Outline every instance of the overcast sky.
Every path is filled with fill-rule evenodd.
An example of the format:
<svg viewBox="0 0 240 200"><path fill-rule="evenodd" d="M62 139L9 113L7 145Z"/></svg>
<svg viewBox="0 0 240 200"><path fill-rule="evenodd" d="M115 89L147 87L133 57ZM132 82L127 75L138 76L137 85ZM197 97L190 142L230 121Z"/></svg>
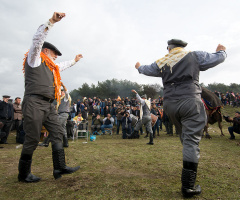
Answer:
<svg viewBox="0 0 240 200"><path fill-rule="evenodd" d="M81 53L84 58L71 68L62 72L62 80L70 91L79 87L84 83L92 84L109 79L125 79L142 84L162 83L161 79L140 75L134 67L137 60L142 64L150 64L167 54L167 40L174 38L179 38L189 43L186 49L191 51L198 50L210 52L215 52L217 45L220 43L226 46L228 56L225 62L212 69L200 73L200 83L208 84L213 82L227 84L240 82L240 19L239 14L240 0L203 0L199 1L191 0L76 0L0 0L0 42L1 46L0 51L0 95L8 94L14 98L18 96L23 97L24 91L24 80L22 70L23 57L30 47L32 38L38 27L52 17L53 11L66 12L66 17L60 22L55 24L50 31L46 41L53 43L64 54L55 61L58 62L73 59L75 55Z"/></svg>

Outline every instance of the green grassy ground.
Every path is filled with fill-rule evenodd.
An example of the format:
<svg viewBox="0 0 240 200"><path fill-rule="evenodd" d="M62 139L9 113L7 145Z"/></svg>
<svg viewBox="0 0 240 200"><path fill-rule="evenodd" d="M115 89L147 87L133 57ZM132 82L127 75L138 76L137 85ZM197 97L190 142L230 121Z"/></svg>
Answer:
<svg viewBox="0 0 240 200"><path fill-rule="evenodd" d="M123 140L120 135L113 135L113 137L108 135L98 135L96 141L84 144L85 139L79 139L75 141L69 141L70 147L65 149L66 157L66 161L69 166L81 165L81 169L72 175L66 175L58 180L54 180L52 173L52 167L51 148L38 147L33 155L32 173L42 178L40 182L31 184L21 183L17 182L18 166L18 162L22 148L16 148L14 132L9 137L9 144L0 149L0 199L91 199L182 199L180 191L181 184L180 181L182 165L182 147L178 137L174 136L167 136L165 131L161 131L159 136L154 140L154 146L146 145L148 138L142 138L134 140ZM228 140L229 136L227 129L229 123L223 122L225 138L220 136L220 131L216 125L210 126L209 132L212 137L211 140L203 138L200 144L201 152L197 181L202 187L202 194L195 199L240 199L240 175L239 171L240 163L240 147L236 144L240 142L240 135L236 134L236 141ZM235 109L229 107L225 107L222 112L226 115L234 116Z"/></svg>

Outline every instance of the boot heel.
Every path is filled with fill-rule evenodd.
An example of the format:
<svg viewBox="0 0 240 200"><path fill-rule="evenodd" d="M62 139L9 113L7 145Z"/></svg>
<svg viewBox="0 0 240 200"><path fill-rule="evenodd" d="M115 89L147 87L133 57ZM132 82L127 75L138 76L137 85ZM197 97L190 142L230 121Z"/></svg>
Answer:
<svg viewBox="0 0 240 200"><path fill-rule="evenodd" d="M55 180L61 178L62 176L59 170L55 170L53 171L53 175L55 179Z"/></svg>

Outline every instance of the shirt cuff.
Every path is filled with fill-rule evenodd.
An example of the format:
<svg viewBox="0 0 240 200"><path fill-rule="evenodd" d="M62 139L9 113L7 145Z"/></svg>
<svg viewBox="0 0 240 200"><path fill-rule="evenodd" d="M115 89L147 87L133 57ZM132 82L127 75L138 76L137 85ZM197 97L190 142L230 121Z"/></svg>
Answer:
<svg viewBox="0 0 240 200"><path fill-rule="evenodd" d="M218 52L223 52L225 56L226 59L227 55L226 51L222 50L221 50Z"/></svg>
<svg viewBox="0 0 240 200"><path fill-rule="evenodd" d="M140 75L141 73L142 75L142 67L143 69L142 64L141 67L140 65L138 69L137 69Z"/></svg>
<svg viewBox="0 0 240 200"><path fill-rule="evenodd" d="M73 58L71 65L72 66L76 64L75 58L74 60Z"/></svg>
<svg viewBox="0 0 240 200"><path fill-rule="evenodd" d="M49 21L48 21L44 24L48 29L49 30L52 28L54 24Z"/></svg>

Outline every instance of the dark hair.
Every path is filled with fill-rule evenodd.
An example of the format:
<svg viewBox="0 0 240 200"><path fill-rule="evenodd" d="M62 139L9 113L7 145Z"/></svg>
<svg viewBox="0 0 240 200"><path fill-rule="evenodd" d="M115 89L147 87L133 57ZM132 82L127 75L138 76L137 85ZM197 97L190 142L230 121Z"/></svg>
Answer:
<svg viewBox="0 0 240 200"><path fill-rule="evenodd" d="M16 97L15 100L20 99L22 99L20 97Z"/></svg>

